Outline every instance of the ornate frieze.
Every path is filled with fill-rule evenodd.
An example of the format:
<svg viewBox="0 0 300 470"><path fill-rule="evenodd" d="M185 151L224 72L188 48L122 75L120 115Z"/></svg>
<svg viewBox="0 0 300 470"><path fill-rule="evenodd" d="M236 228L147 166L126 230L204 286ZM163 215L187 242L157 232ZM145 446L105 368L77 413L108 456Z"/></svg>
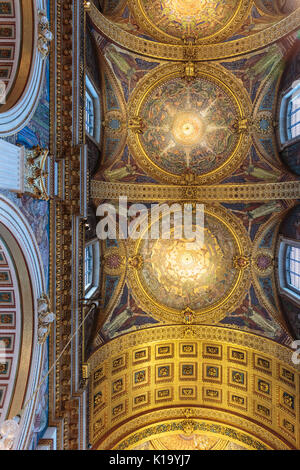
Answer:
<svg viewBox="0 0 300 470"><path fill-rule="evenodd" d="M184 186L166 185L146 184L140 185L129 183L125 183L105 182L93 180L91 187L92 198L99 201L107 199L117 200L121 196L126 196L129 201L143 201L147 202L160 201L196 201L207 202L212 201L224 202L239 201L264 201L280 199L284 199L295 200L300 198L300 186L299 181L293 181L270 183L237 184L200 186Z"/></svg>

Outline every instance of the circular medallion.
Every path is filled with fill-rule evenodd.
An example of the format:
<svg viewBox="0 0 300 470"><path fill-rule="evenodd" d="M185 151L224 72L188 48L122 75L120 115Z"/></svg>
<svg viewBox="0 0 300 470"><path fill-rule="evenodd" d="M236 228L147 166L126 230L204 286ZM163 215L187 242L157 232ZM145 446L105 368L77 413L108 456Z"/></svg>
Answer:
<svg viewBox="0 0 300 470"><path fill-rule="evenodd" d="M191 175L196 183L213 183L229 175L245 156L249 146L249 137L246 132L239 132L239 122L248 115L249 109L247 95L238 83L233 92L227 84L233 85L231 78L220 68L206 64L198 65L195 78L187 81L182 75L183 67L177 64L155 68L155 75L150 74L137 88L132 97L129 106L132 121L139 122L139 132L130 131L128 139L130 150L142 167L156 179L168 183L183 184Z"/></svg>
<svg viewBox="0 0 300 470"><path fill-rule="evenodd" d="M154 38L160 41L170 43L180 42L186 38L192 38L196 43L207 42L207 43L219 41L234 34L245 19L249 11L251 4L251 0L219 0L221 1L210 0L129 0L131 10L140 26L143 29Z"/></svg>
<svg viewBox="0 0 300 470"><path fill-rule="evenodd" d="M170 239L167 239L162 232L160 238L154 239L142 236L132 248L132 254L139 260L138 264L129 263L129 278L132 288L132 292L138 297L137 301L145 309L161 319L171 321L183 322L183 313L188 307L194 314L196 323L222 317L230 307L232 299L238 297L233 294L248 276L249 268L242 269L233 261L244 252L250 250L245 232L236 220L229 214L223 219L224 213L222 208L216 207L209 209L205 209L203 229L193 223L194 240L180 235L185 234L184 229L177 231L174 237L175 227L171 225ZM156 223L152 221L148 229L148 234L152 233L151 224Z"/></svg>
<svg viewBox="0 0 300 470"><path fill-rule="evenodd" d="M259 250L256 255L253 262L253 267L256 273L260 276L267 276L271 274L272 273L274 269L273 254L270 249L259 249Z"/></svg>
<svg viewBox="0 0 300 470"><path fill-rule="evenodd" d="M142 105L139 114L146 129L139 137L141 146L152 162L164 171L176 175L190 172L198 176L214 171L222 165L234 151L239 141L239 136L235 128L239 115L238 107L232 96L220 85L204 76L200 76L188 83L180 77L169 79L153 89L147 96Z"/></svg>
<svg viewBox="0 0 300 470"><path fill-rule="evenodd" d="M145 291L158 303L170 308L181 311L188 306L193 310L199 311L217 305L235 283L240 271L233 267L232 260L238 252L237 244L225 225L215 218L208 215L205 216L204 243L191 243L186 239L172 240L143 240L139 247L139 253L143 258L144 262L139 274L140 281Z"/></svg>

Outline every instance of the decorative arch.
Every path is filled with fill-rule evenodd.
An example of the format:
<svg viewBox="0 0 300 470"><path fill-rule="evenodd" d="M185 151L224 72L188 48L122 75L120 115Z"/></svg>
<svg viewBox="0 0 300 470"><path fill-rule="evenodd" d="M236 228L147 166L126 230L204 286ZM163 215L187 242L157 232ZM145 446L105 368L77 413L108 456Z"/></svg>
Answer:
<svg viewBox="0 0 300 470"><path fill-rule="evenodd" d="M15 352L14 357L17 362L14 377L10 376L9 381L13 384L10 395L11 399L4 414L0 419L11 419L21 411L26 403L24 411L21 418L19 438L15 445L15 449L23 449L27 446L34 415L34 410L37 404L37 399L36 395L29 401L41 379L41 372L44 350L42 345L38 344L38 338L37 334L38 326L37 302L46 289L46 285L41 256L33 233L28 223L17 207L8 199L0 194L0 244L5 247L5 252L9 258L9 265L14 274L14 291L19 300L17 313L15 317L16 329L15 334L18 334L19 350Z"/></svg>
<svg viewBox="0 0 300 470"><path fill-rule="evenodd" d="M9 0L7 12L4 16L8 21L14 17L14 30L15 38L5 44L0 40L0 46L6 59L5 61L0 60L0 66L2 66L2 82L5 86L5 98L0 101L0 137L16 134L30 121L37 106L44 81L46 64L45 59L48 53L48 42L52 36L49 30L49 25L46 20L46 10L47 4L46 0L21 0L23 1ZM0 26L3 21L3 13L0 9Z"/></svg>
<svg viewBox="0 0 300 470"><path fill-rule="evenodd" d="M299 409L298 405L299 383L299 366L293 362L293 350L270 340L252 334L211 325L165 325L137 331L124 335L101 346L91 355L88 361L91 370L89 411L90 421L90 442L95 450L132 449L135 444L164 433L193 434L210 434L238 438L239 443L254 448L279 450L299 448Z"/></svg>

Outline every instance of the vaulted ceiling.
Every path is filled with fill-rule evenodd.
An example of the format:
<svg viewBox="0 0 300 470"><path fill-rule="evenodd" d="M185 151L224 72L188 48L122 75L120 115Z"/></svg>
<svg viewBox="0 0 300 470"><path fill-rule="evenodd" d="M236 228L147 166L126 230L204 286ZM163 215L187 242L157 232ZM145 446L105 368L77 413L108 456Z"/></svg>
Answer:
<svg viewBox="0 0 300 470"><path fill-rule="evenodd" d="M273 184L296 180L280 161L274 126L277 110L277 92L284 65L284 59L296 38L295 33L274 44L241 57L209 62L189 61L155 60L129 51L108 40L97 27L97 18L91 14L91 33L98 50L99 68L101 72L103 140L101 164L94 177L93 189L94 203L116 199L120 195L127 195L129 202L143 201L147 203L166 200L180 202L196 199L205 203L207 234L206 249L209 268L204 277L201 270L203 254L186 253L184 244L158 241L146 246L120 240L103 242L103 294L105 314L98 321L94 345L122 333L163 321L183 322L182 313L187 306L197 311L196 322L215 323L256 332L288 344L291 340L289 329L279 304L274 268L277 234L281 220L297 202L291 198L272 197ZM243 2L218 2L218 15L212 13L215 2L158 1L159 5L147 2L131 0L127 2L104 2L103 12L110 11L109 19L132 34L151 35L151 39L171 43L189 41L200 45L227 38L246 36L262 28L266 28L287 17L295 2ZM146 262L137 268L130 266L130 259L140 255ZM234 266L232 259L246 257L246 267ZM264 195L257 194L254 184L264 185ZM138 30L130 27L134 23L139 25Z"/></svg>
<svg viewBox="0 0 300 470"><path fill-rule="evenodd" d="M186 240L120 240L101 241L101 311L94 319L88 346L89 354L110 340L130 332L165 324L208 325L254 333L283 345L290 345L295 336L295 328L291 325L299 312L297 306L289 317L278 294L277 267L278 238L282 231L282 223L298 203L299 178L288 169L281 159L277 133L280 83L290 52L299 43L293 25L299 23L299 9L296 1L230 0L217 2L210 0L147 0L109 1L103 0L92 5L89 18L90 47L97 51L97 62L89 69L101 89L102 137L101 160L92 182L92 198L96 208L103 200L118 207L118 197L126 196L129 203L144 203L149 210L154 202L204 204L205 218L205 245L195 252L187 247ZM183 437L177 436L159 441L153 440L143 444L146 448L174 448ZM228 446L229 442L205 437L208 446Z"/></svg>

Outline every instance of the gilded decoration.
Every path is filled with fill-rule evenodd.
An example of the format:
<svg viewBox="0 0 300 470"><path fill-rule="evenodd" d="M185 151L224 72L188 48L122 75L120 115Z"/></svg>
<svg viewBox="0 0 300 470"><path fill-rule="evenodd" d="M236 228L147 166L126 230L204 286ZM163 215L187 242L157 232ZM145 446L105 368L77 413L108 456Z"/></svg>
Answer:
<svg viewBox="0 0 300 470"><path fill-rule="evenodd" d="M145 233L135 242L129 241L128 280L134 296L141 307L156 318L163 321L183 323L187 307L192 310L194 323L216 322L223 318L234 307L249 285L249 275L250 269L248 260L251 250L251 246L246 231L237 218L220 206L206 206L204 216L204 233L193 218L193 225L194 231L197 236L196 241L192 242L188 239L173 236L175 227L171 225L171 239L144 239ZM149 221L149 233L156 225L157 219ZM139 262L135 266L130 260L139 258Z"/></svg>
<svg viewBox="0 0 300 470"><path fill-rule="evenodd" d="M278 90L282 73L284 69L284 54L278 45L272 45L266 53L265 64L268 64L269 69L269 73L260 85L253 106L253 123L252 130L253 142L256 149L264 160L275 169L279 167L282 168L282 163L279 157L277 146L276 134L278 127L278 118L276 115Z"/></svg>
<svg viewBox="0 0 300 470"><path fill-rule="evenodd" d="M90 366L90 439L95 449L128 449L134 444L146 442L151 437L158 438L157 434L166 433L187 435L202 434L223 438L221 428L237 427L240 433L251 435L253 440L260 441L259 446L247 443L255 449L263 445L272 449L295 448L299 443L299 404L295 398L299 392L299 367L292 363L293 350L267 339L252 334L209 325L194 325L194 338L184 338L185 326L171 325L155 327L133 332L113 340L104 345L92 354L88 362ZM161 430L145 434L144 429L153 426ZM172 422L174 427L162 427L164 421ZM140 437L134 441L131 437L132 433ZM226 434L234 439L236 434ZM103 423L102 427L97 426L99 422Z"/></svg>
<svg viewBox="0 0 300 470"><path fill-rule="evenodd" d="M276 286L275 275L275 258L277 238L280 225L290 207L287 211L272 216L270 220L260 228L255 238L253 245L253 253L251 267L253 283L260 302L272 315L285 331L289 331L282 313L282 308L275 289L270 289L270 279L273 286ZM272 234L271 242L269 242L268 246L265 247L264 240L271 232Z"/></svg>
<svg viewBox="0 0 300 470"><path fill-rule="evenodd" d="M188 81L181 75L185 72L181 64L172 64L159 67L152 71L138 84L131 97L128 107L130 113L129 122L137 123L129 127L128 144L130 150L143 169L157 180L167 183L182 184L207 184L216 182L232 173L245 157L250 147L250 136L240 128L251 114L251 104L247 92L235 78L219 66L208 64L196 65L196 75L193 80Z"/></svg>
<svg viewBox="0 0 300 470"><path fill-rule="evenodd" d="M103 111L101 115L103 119L101 123L103 132L102 147L104 153L105 151L105 158L103 162L104 167L108 166L120 156L123 152L126 144L127 132L127 114L126 105L123 94L121 90L118 82L111 68L102 54L99 54L99 56L101 67L101 75L104 91L102 97Z"/></svg>
<svg viewBox="0 0 300 470"><path fill-rule="evenodd" d="M106 247L105 242L101 242L101 253L103 253L100 263L103 269L102 274L101 290L103 314L98 320L98 330L100 328L116 305L122 293L124 286L126 271L126 248L124 243L120 240L117 246ZM108 292L110 283L110 279L114 280L112 284L114 288Z"/></svg>
<svg viewBox="0 0 300 470"><path fill-rule="evenodd" d="M253 261L253 269L261 276L266 276L270 275L273 271L274 267L274 256L272 251L267 249L261 249L259 250L258 250L255 257Z"/></svg>
<svg viewBox="0 0 300 470"><path fill-rule="evenodd" d="M217 423L195 420L191 420L163 422L134 433L115 446L114 450L190 450L270 450L271 448L262 442L252 436L231 427Z"/></svg>
<svg viewBox="0 0 300 470"><path fill-rule="evenodd" d="M120 249L120 247L109 247L111 248L106 248L102 257L101 262L103 266L104 273L110 275L115 275L113 276L119 275L121 276L124 271L125 267L125 261L124 250Z"/></svg>
<svg viewBox="0 0 300 470"><path fill-rule="evenodd" d="M142 30L146 32L158 41L166 43L177 43L181 44L186 39L192 39L196 44L217 42L222 40L227 37L232 36L238 29L246 18L249 12L253 0L222 0L216 3L214 0L185 0L153 0L150 2L147 0L129 0L129 6Z"/></svg>
<svg viewBox="0 0 300 470"><path fill-rule="evenodd" d="M191 186L185 187L181 186L169 185L146 184L140 185L130 183L110 182L102 182L93 180L91 186L92 196L96 201L108 199L113 200L119 199L120 194L127 197L129 201L148 201L146 202L174 200L175 201L189 201L193 200L213 202L216 201L224 202L237 201L273 201L278 199L295 200L300 198L300 186L298 181L292 181L269 183L239 184L234 184L203 186Z"/></svg>
<svg viewBox="0 0 300 470"><path fill-rule="evenodd" d="M232 310L249 290L250 272L256 278L259 301L272 313L269 299L262 297L261 281L271 277L273 248L262 248L257 242L254 252L244 229L236 219L217 205L208 207L209 227L214 223L219 233L209 232L207 252L199 250L196 262L202 270L220 268L217 262L211 267L211 253L223 254L219 236L231 243L232 253L229 277L222 273L229 286L218 306L213 304L198 311L191 302L176 311L150 297L146 289L135 289L145 264L141 252L143 239L129 246L129 250L108 249L103 256L100 273L121 278L106 308L111 310L120 299L127 269L131 277L130 282L146 311L158 318L183 324L145 328L119 337L102 345L72 380L72 363L81 363L84 355L84 340L81 329L76 335L77 343L66 345L74 336L74 325L82 325L83 314L76 301L84 295L83 263L84 237L85 178L79 176L83 166L84 107L74 90L84 92L85 60L75 60L72 50L72 39L77 45L78 58L82 51L79 31L84 27L83 3L58 0L50 6L56 40L51 43L51 152L58 164L58 197L50 201L51 224L50 228L51 250L49 297L56 308L55 330L50 337L50 354L55 361L63 351L64 356L50 374L50 425L57 426L58 446L67 449L85 448L85 444L78 416L84 408L85 395L77 382L77 375L85 385L89 382L89 411L90 441L95 447L109 449L123 445L127 438L130 445L150 436L156 447L163 445L162 430L177 426L175 436L204 438L201 445L208 446L217 435L217 445L224 446L223 439L235 434L236 445L282 449L299 448L299 367L292 363L293 350L260 336L225 327L198 325L206 318L209 323L216 321ZM159 87L181 80L192 90L199 81L222 91L233 105L233 136L237 143L232 155L209 173L186 172L182 175L162 176L167 172L139 153L139 163L144 159L145 172L167 185L93 182L92 198L113 199L125 194L133 201L242 201L297 200L300 196L299 181L258 184L200 185L212 183L237 168L249 149L249 129L254 129L262 138L271 136L276 125L269 111L258 111L254 119L249 111L252 107L247 93L239 81L217 66L206 65L205 61L232 57L264 48L299 28L300 9L252 36L216 44L198 43L186 34L175 39L179 44L164 44L128 33L101 14L93 3L88 1L90 20L105 38L99 47L109 40L143 56L181 62L170 66L165 76L158 77ZM107 139L121 138L122 144L112 158L120 157L128 132L133 142L141 142L147 130L140 113L132 113L129 121L121 90L113 75L107 72L109 80L117 91L120 109L110 109L104 100L103 133ZM197 114L191 116L191 122L180 124L176 137L182 146L194 131L204 134L204 127ZM145 87L133 110L140 110L152 92L153 75L161 72L162 66L148 74L152 81L140 80L138 87ZM191 254L183 255L180 240L173 250L169 247L164 264L178 256L186 265L193 262ZM228 17L224 25L207 37L202 37L203 42L218 40L234 22ZM178 276L169 262L169 289L178 289ZM159 280L158 245L154 249L153 272ZM101 311L100 324L108 313Z"/></svg>
<svg viewBox="0 0 300 470"><path fill-rule="evenodd" d="M299 29L300 17L300 8L281 20L262 30L250 36L243 37L239 39L213 44L190 45L170 44L152 41L145 38L141 38L124 30L119 26L101 14L97 7L92 3L89 13L90 19L98 30L115 43L126 49L139 54L161 59L179 61L185 61L192 58L196 61L202 61L222 59L248 53L269 45L282 38L291 32Z"/></svg>
<svg viewBox="0 0 300 470"><path fill-rule="evenodd" d="M47 166L48 162L49 150L47 149L43 149L38 146L31 149L25 149L25 157L26 161L25 168L25 192L29 193L35 198L47 201L49 200L48 187L47 181L48 177Z"/></svg>

